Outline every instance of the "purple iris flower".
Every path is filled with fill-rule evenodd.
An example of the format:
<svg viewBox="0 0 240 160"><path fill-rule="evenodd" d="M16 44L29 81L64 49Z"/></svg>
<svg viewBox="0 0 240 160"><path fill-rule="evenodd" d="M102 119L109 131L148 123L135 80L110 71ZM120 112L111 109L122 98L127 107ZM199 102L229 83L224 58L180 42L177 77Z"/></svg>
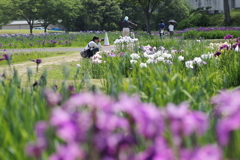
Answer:
<svg viewBox="0 0 240 160"><path fill-rule="evenodd" d="M229 46L227 45L223 45L218 49L221 50L225 48L227 50L229 50Z"/></svg>
<svg viewBox="0 0 240 160"><path fill-rule="evenodd" d="M36 62L37 66L38 65L43 61L41 59L37 59L35 60L31 60L29 61Z"/></svg>
<svg viewBox="0 0 240 160"><path fill-rule="evenodd" d="M38 68L39 64L43 61L41 59L37 59L35 60L31 60L29 61L36 62L37 66L36 68L36 72L38 72Z"/></svg>
<svg viewBox="0 0 240 160"><path fill-rule="evenodd" d="M69 143L71 144L63 145L59 146L57 152L49 157L49 160L72 160L81 159L85 159L85 155L86 157L84 150L76 143Z"/></svg>
<svg viewBox="0 0 240 160"><path fill-rule="evenodd" d="M48 124L44 121L40 121L36 123L38 124L35 125L35 131L37 136L43 138L45 137L45 132L48 127Z"/></svg>
<svg viewBox="0 0 240 160"><path fill-rule="evenodd" d="M124 55L124 52L121 52L117 55L122 56Z"/></svg>
<svg viewBox="0 0 240 160"><path fill-rule="evenodd" d="M37 81L36 80L32 86L34 87L39 85L39 82Z"/></svg>
<svg viewBox="0 0 240 160"><path fill-rule="evenodd" d="M214 55L214 57L219 56L222 54L221 52L217 51L216 52Z"/></svg>
<svg viewBox="0 0 240 160"><path fill-rule="evenodd" d="M26 152L28 156L32 157L39 158L41 157L42 153L46 147L46 143L45 140L41 139L38 139L36 143L28 144L25 149Z"/></svg>
<svg viewBox="0 0 240 160"><path fill-rule="evenodd" d="M116 57L116 55L112 52L110 52L109 55L111 57Z"/></svg>
<svg viewBox="0 0 240 160"><path fill-rule="evenodd" d="M220 147L215 144L209 144L211 145L207 145L200 148L197 148L191 152L193 153L189 154L191 155L188 160L204 160L208 159L215 160L219 160L223 159L222 151Z"/></svg>
<svg viewBox="0 0 240 160"><path fill-rule="evenodd" d="M238 42L238 43L233 45L234 50L237 46L240 47L240 42Z"/></svg>
<svg viewBox="0 0 240 160"><path fill-rule="evenodd" d="M46 98L46 100L49 106L52 107L60 104L61 100L62 100L62 96L54 91L55 90L47 89L44 91L44 94Z"/></svg>
<svg viewBox="0 0 240 160"><path fill-rule="evenodd" d="M11 60L12 55L10 54L5 54L1 56L4 57L0 59L0 61L5 60L9 61L10 60Z"/></svg>
<svg viewBox="0 0 240 160"><path fill-rule="evenodd" d="M228 34L224 37L225 41L227 39L233 39L235 37L233 35Z"/></svg>

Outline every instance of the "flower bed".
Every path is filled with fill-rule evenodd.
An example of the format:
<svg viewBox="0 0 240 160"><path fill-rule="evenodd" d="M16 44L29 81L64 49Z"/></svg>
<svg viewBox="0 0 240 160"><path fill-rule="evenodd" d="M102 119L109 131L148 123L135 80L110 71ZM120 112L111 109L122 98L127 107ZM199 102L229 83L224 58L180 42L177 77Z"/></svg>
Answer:
<svg viewBox="0 0 240 160"><path fill-rule="evenodd" d="M214 27L215 28L190 28L180 31L176 32L176 33L184 36L184 38L196 39L200 38L209 39L222 39L226 34L230 34L234 36L235 37L240 37L240 27L222 27L218 28Z"/></svg>
<svg viewBox="0 0 240 160"><path fill-rule="evenodd" d="M220 46L208 43L204 41L180 41L172 40L163 45L154 47L150 45L142 45L141 41L138 46L123 51L99 52L90 59L82 59L79 64L69 63L76 69L72 78L66 65L62 69L63 79L57 86L55 82L48 81L47 72L42 73L37 69L41 65L42 59L31 59L36 65L36 73L29 69L26 74L27 79L23 82L17 75L17 70L11 66L11 54L4 54L1 60L8 62L10 71L0 77L0 125L1 129L0 138L2 145L0 155L0 159L48 159L52 160L63 159L81 160L90 159L98 160L103 159L121 159L143 160L166 159L201 160L210 159L214 160L227 159L237 159L239 155L239 118L240 104L238 100L240 94L238 88L228 91L226 89L239 86L240 68L240 55L238 51L239 43L232 39L232 35L227 35L225 39L229 42ZM101 88L91 83L90 79L94 80L100 79L102 83ZM63 66L59 64L54 71Z"/></svg>

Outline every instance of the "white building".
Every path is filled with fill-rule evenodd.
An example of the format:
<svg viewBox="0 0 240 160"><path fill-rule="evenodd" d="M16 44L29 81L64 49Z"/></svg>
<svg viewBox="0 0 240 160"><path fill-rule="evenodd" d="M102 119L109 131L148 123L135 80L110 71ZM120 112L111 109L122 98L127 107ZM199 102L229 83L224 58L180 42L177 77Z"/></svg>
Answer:
<svg viewBox="0 0 240 160"><path fill-rule="evenodd" d="M224 9L224 4L223 0L189 0L192 5L195 9L198 8L205 7L209 7L209 6L213 8L209 9L210 13L223 13ZM229 0L229 4L230 10L238 8L240 8L240 0Z"/></svg>
<svg viewBox="0 0 240 160"><path fill-rule="evenodd" d="M30 29L29 25L26 20L16 20L14 21L13 21L10 23L6 25L2 26L2 30L9 30L24 29ZM61 22L60 20L58 24L55 25L51 24L47 27L51 29L56 28L61 28L62 30L62 25L59 23ZM34 23L34 27L42 27L41 22L39 21L35 21Z"/></svg>

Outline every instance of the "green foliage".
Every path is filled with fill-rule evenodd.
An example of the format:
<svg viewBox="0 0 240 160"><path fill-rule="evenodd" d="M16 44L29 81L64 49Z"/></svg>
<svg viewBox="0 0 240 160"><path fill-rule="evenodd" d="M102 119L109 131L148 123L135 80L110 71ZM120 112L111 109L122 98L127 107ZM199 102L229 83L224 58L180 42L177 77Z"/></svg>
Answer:
<svg viewBox="0 0 240 160"><path fill-rule="evenodd" d="M183 34L184 38L191 38L189 39L193 38L196 39L194 38L199 38L201 37L205 39L221 39L225 37L227 33L228 34L234 35L234 37L240 37L240 32L238 31L228 31L230 30L224 31L219 30L211 31L197 31L191 30L189 31L188 31Z"/></svg>
<svg viewBox="0 0 240 160"><path fill-rule="evenodd" d="M221 14L217 14L213 15L210 16L210 26L223 26L224 24L224 15L222 12ZM239 26L240 24L239 17L240 19L240 9L235 9L237 10L233 10L230 12L231 16L231 22L232 22L231 26Z"/></svg>
<svg viewBox="0 0 240 160"><path fill-rule="evenodd" d="M0 3L0 26L4 25L10 22L10 21L13 17L11 5L10 1L6 0L1 0Z"/></svg>
<svg viewBox="0 0 240 160"><path fill-rule="evenodd" d="M122 13L119 7L119 4L114 0L101 0L103 1L99 1L99 5L97 6L97 10L98 16L97 14L97 19L96 19L100 25L100 29L103 30L104 30L104 26L107 26L108 24L108 28L111 29L111 25L118 22L121 17ZM116 28L116 26L112 26L115 28Z"/></svg>
<svg viewBox="0 0 240 160"><path fill-rule="evenodd" d="M154 26L158 26L158 24L161 21L159 20L164 20L165 24L168 20L172 19L177 20L175 21L179 22L188 17L189 13L189 9L185 5L184 0L168 0L170 1L166 1L162 6L158 8L157 12L155 13L155 17L154 19L157 24Z"/></svg>
<svg viewBox="0 0 240 160"><path fill-rule="evenodd" d="M39 20L42 24L42 25L45 29L45 33L46 31L46 30L50 23L51 24L56 24L58 22L60 15L59 16L60 10L60 5L57 3L60 1L50 0L42 0L42 5L39 7L38 12L38 18L41 20Z"/></svg>
<svg viewBox="0 0 240 160"><path fill-rule="evenodd" d="M57 14L58 14L59 19L62 20L62 23L61 23L67 31L72 30L73 26L73 23L76 18L80 15L82 6L81 3L81 1L77 0L67 0L69 1L63 0L58 0L58 6L57 4L58 9L58 13L54 13Z"/></svg>
<svg viewBox="0 0 240 160"><path fill-rule="evenodd" d="M190 15L187 19L185 19L178 24L178 29L182 29L194 27L198 26L199 27L206 27L210 26L210 16L206 14L206 11L210 8L206 8L206 10L203 9L205 8L199 8L197 9L191 10Z"/></svg>

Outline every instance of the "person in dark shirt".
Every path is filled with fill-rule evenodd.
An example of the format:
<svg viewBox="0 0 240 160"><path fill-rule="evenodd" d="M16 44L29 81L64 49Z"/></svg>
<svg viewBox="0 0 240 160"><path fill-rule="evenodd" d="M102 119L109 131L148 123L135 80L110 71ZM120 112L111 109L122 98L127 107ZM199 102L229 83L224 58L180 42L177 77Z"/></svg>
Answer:
<svg viewBox="0 0 240 160"><path fill-rule="evenodd" d="M159 24L159 30L160 38L164 38L164 33L165 23L164 25L163 20L161 20Z"/></svg>
<svg viewBox="0 0 240 160"><path fill-rule="evenodd" d="M130 21L129 21L127 16L126 15L122 23L123 31L123 36L129 36L130 30L129 28L129 24L136 26L138 25L136 24L135 24Z"/></svg>

